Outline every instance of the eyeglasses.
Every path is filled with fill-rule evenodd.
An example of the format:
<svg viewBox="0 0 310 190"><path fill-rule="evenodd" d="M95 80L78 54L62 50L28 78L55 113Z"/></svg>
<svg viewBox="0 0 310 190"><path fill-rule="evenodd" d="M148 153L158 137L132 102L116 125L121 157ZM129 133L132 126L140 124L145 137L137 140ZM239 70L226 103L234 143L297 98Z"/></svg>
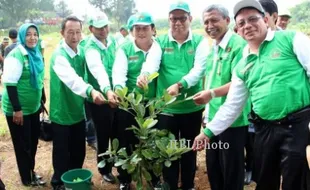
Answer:
<svg viewBox="0 0 310 190"><path fill-rule="evenodd" d="M189 17L186 16L182 16L184 17L171 17L169 18L172 23L177 23L177 21L181 21L179 22L184 23L187 19Z"/></svg>
<svg viewBox="0 0 310 190"><path fill-rule="evenodd" d="M248 18L249 19L238 21L240 22L236 22L238 23L236 24L239 29L244 27L246 24L247 23L252 25L258 22L260 18L261 19L262 17L260 16L252 16Z"/></svg>

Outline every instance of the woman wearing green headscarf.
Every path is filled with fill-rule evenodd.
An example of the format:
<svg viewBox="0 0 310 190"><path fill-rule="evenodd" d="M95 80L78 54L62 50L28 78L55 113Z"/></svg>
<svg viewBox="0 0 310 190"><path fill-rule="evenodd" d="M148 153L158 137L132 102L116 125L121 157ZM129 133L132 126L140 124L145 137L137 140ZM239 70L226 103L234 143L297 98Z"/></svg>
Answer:
<svg viewBox="0 0 310 190"><path fill-rule="evenodd" d="M46 183L34 172L35 162L35 158L40 130L40 114L41 100L46 99L41 95L45 93L43 88L44 70L44 66L41 53L38 48L38 44L39 32L37 26L30 23L28 23L21 26L18 33L18 41L19 45L9 53L4 62L3 81L5 87L3 92L2 103L2 109L6 116L6 118L10 131L16 157L18 168L21 178L22 183L27 186L34 186L43 185Z"/></svg>

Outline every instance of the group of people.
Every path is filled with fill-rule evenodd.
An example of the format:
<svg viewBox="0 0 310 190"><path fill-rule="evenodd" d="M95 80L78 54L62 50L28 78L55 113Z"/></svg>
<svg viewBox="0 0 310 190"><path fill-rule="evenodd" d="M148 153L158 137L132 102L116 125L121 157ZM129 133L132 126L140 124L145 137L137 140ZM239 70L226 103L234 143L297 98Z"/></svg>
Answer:
<svg viewBox="0 0 310 190"><path fill-rule="evenodd" d="M132 152L137 141L132 131L125 130L136 123L133 115L117 108L120 100L114 91L127 86L129 92L138 91L142 93L143 86L149 85L148 93L144 95L146 100L162 97L164 90L181 100L193 95L193 98L166 108L158 117L157 129L166 129L179 138L184 138L189 141L193 150L182 155L180 160L173 161L170 167L163 167L163 181L168 183L171 190L181 189L190 190L195 188L196 159L197 151L205 148L207 144L201 142L218 143L225 142L229 144L229 149L206 149L207 174L212 190L243 190L245 171L244 148L250 131L255 131L255 140L247 151L248 157L253 150L254 162L247 165L247 171L253 171L253 179L257 184L256 190L278 190L282 176L282 190L307 189L306 176L309 171L305 156L309 138L310 104L310 53L310 39L301 33L292 31L284 31L287 23L278 17L277 5L271 0L241 0L234 6L235 33L228 27L231 21L228 10L222 5L211 5L204 9L202 15L204 31L214 41L210 49L208 39L191 31L190 26L192 17L189 5L182 1L171 4L169 10L169 29L167 33L157 37L153 18L149 13L140 12L130 16L126 27L122 27L120 31L121 37L117 40L109 35L109 19L104 15L99 14L88 21L90 35L82 39L82 23L76 16L70 16L64 19L61 25L61 34L63 38L54 52L50 61L50 118L53 128L53 148L52 157L54 173L50 182L54 190L65 189L60 176L69 170L82 167L85 156L85 107L87 107L95 128L97 141L97 154L105 152L108 148L110 139L119 138L120 147L125 147L128 153ZM18 32L18 45L4 58L2 110L5 114L10 131L22 183L26 186L40 186L46 183L34 170L39 133L41 105L46 101L43 82L44 76L44 62L42 53L39 49L39 31L36 25L30 23L21 25ZM129 190L132 178L126 171L118 168L119 190ZM107 183L115 183L116 179L112 172L112 164L97 169ZM161 184L161 179L152 175L152 184L154 188ZM157 79L149 84L148 76L155 72L159 73ZM203 111L205 128L200 134ZM275 27L277 21L282 28ZM290 18L289 13L281 16ZM103 159L98 156L97 163ZM255 128L250 130L249 124ZM179 188L179 173L181 184Z"/></svg>

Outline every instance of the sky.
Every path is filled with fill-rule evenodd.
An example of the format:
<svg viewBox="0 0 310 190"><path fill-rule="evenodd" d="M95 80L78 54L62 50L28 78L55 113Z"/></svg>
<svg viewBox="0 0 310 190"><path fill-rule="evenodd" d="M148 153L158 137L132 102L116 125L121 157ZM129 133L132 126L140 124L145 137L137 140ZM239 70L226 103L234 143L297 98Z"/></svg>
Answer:
<svg viewBox="0 0 310 190"><path fill-rule="evenodd" d="M136 0L136 7L138 11L142 11L149 12L155 19L162 18L167 18L168 11L169 5L176 0ZM230 13L232 14L233 6L234 8L235 3L240 0L184 0L189 3L192 14L195 18L200 18L203 9L209 5L216 3L217 4L222 4L227 7ZM75 15L80 16L87 14L95 14L98 10L94 9L88 2L88 0L65 0L69 7ZM279 9L286 9L295 6L295 5L308 0L274 0L277 4Z"/></svg>

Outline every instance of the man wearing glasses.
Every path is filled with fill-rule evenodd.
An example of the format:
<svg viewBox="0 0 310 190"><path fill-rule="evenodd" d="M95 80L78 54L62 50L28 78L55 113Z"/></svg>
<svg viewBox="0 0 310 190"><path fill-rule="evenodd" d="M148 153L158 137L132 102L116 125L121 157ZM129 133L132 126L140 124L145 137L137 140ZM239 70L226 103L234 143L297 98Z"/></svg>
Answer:
<svg viewBox="0 0 310 190"><path fill-rule="evenodd" d="M169 21L170 27L168 34L158 37L158 41L161 47L161 51L157 52L150 50L146 62L145 66L142 70L142 75L139 76L137 83L140 88L143 84L147 84L146 75L158 71L159 75L157 82L156 96L161 97L166 89L170 95L177 96L177 100L182 100L197 93L202 90L202 78L205 73L206 58L208 53L208 44L207 40L203 40L203 37L192 33L190 29L190 25L192 18L188 4L183 2L178 2L171 5L169 10ZM158 119L158 125L160 129L167 129L175 135L176 139L184 138L192 143L195 137L200 132L202 113L204 105L197 106L191 99L165 109ZM181 160L173 161L169 168L164 167L163 172L164 179L169 185L171 190L178 189L179 166L181 165L181 173L182 189L186 190L194 188L194 182L196 163L196 152L191 151L181 156Z"/></svg>
<svg viewBox="0 0 310 190"><path fill-rule="evenodd" d="M215 135L219 135L229 127L237 117L241 111L248 97L250 97L252 105L251 119L254 124L256 132L254 147L255 162L254 167L254 176L257 183L256 190L278 190L280 187L280 176L282 176L282 190L289 190L296 189L301 190L305 189L306 173L308 171L306 159L306 147L308 142L309 132L308 126L310 119L310 85L309 81L310 75L310 39L301 33L291 31L275 32L267 29L268 18L264 16L264 11L261 5L255 0L242 0L235 5L234 10L235 19L237 24L238 30L248 43L243 53L243 57L240 63L236 66L228 96L226 101L217 113L212 121L207 124L207 129L196 138L193 147L194 150L201 150L205 146L198 142L211 139L210 131Z"/></svg>
<svg viewBox="0 0 310 190"><path fill-rule="evenodd" d="M211 121L221 105L224 103L229 89L233 70L242 57L242 50L247 43L238 35L229 30L230 19L228 10L221 5L214 4L207 7L203 12L203 19L205 31L213 40L213 47L207 59L207 66L205 90L196 94L193 99L197 105L206 105L206 109L204 123ZM233 190L243 190L244 178L244 147L249 123L247 117L249 110L249 106L246 106L246 108L240 116L231 126L231 127L221 134L213 138L210 143L213 144L217 143L219 148L221 143L229 143L229 149L222 148L210 149L206 150L206 162L210 184L212 190L222 190L226 189Z"/></svg>

